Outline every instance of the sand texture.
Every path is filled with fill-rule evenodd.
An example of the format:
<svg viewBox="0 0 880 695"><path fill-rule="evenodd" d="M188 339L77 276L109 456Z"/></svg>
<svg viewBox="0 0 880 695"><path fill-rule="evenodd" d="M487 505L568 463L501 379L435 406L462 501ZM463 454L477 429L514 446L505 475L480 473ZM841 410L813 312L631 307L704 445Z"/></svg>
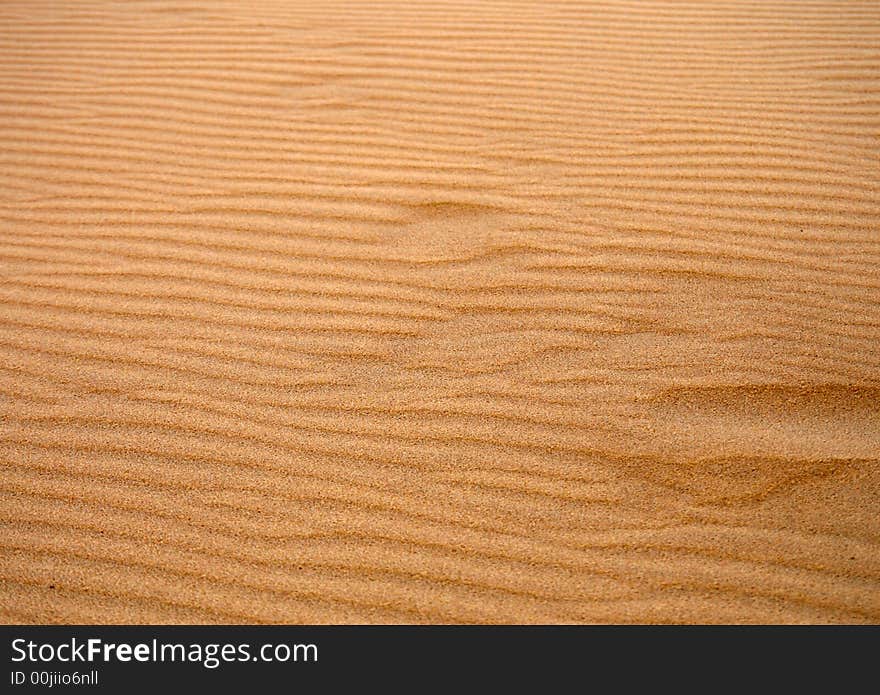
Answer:
<svg viewBox="0 0 880 695"><path fill-rule="evenodd" d="M6 2L0 13L0 622L880 622L880 2L618 2L299 1Z"/></svg>

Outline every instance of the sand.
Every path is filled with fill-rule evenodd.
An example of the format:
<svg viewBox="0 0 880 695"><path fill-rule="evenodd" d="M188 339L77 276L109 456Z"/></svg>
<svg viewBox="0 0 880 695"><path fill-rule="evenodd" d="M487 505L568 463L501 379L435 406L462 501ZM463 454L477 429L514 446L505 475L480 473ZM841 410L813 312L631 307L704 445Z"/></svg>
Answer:
<svg viewBox="0 0 880 695"><path fill-rule="evenodd" d="M16 623L215 622L880 622L880 2L410 2L193 0L172 2L2 2L0 13L0 621Z"/></svg>

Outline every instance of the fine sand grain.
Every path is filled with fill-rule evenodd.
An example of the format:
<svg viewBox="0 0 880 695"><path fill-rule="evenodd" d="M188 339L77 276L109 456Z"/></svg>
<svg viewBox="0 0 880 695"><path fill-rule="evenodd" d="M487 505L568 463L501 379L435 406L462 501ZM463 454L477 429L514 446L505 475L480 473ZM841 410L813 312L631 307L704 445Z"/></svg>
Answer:
<svg viewBox="0 0 880 695"><path fill-rule="evenodd" d="M880 622L880 2L613 2L303 1L5 2L0 7L0 617L3 622Z"/></svg>

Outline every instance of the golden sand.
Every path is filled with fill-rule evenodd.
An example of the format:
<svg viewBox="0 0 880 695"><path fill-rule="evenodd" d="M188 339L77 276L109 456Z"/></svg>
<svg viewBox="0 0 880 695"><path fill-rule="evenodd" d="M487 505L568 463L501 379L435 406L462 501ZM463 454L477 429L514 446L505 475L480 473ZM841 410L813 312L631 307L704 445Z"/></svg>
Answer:
<svg viewBox="0 0 880 695"><path fill-rule="evenodd" d="M172 2L28 2L0 3L0 620L7 622L879 622L880 605L880 2L689 2L370 2L199 0Z"/></svg>

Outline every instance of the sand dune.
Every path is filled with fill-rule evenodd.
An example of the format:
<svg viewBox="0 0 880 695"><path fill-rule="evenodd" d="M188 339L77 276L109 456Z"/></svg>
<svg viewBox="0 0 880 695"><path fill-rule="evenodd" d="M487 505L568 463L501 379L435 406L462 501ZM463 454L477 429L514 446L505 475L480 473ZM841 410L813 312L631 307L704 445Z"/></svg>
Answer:
<svg viewBox="0 0 880 695"><path fill-rule="evenodd" d="M194 0L173 2L3 2L0 9L0 618L5 622L880 622L880 3L871 2L369 2Z"/></svg>

